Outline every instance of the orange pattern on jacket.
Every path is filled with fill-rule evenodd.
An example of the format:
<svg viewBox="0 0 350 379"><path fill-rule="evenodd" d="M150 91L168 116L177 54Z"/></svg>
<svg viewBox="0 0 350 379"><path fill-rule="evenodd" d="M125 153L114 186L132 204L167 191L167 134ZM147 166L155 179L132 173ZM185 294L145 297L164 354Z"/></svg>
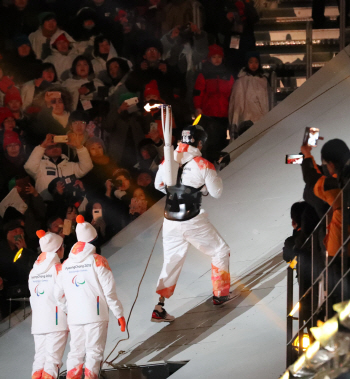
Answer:
<svg viewBox="0 0 350 379"><path fill-rule="evenodd" d="M85 368L85 379L98 379L98 375L89 370L90 369Z"/></svg>
<svg viewBox="0 0 350 379"><path fill-rule="evenodd" d="M342 243L341 230L342 221L341 206L341 199L340 197L335 201L335 199L341 190L338 188L332 189L325 191L324 186L326 177L322 176L316 183L314 187L314 194L318 197L332 206L333 212L332 218L327 228L328 232L324 240L325 245L329 256L334 256L339 249ZM336 202L333 204L334 201Z"/></svg>
<svg viewBox="0 0 350 379"><path fill-rule="evenodd" d="M85 244L87 243L83 242L77 242L73 247L71 251L72 253L72 254L76 255L84 250Z"/></svg>
<svg viewBox="0 0 350 379"><path fill-rule="evenodd" d="M206 169L210 169L215 170L215 166L212 163L205 159L201 157L195 157L193 160L196 162L200 170Z"/></svg>
<svg viewBox="0 0 350 379"><path fill-rule="evenodd" d="M223 270L221 270L212 264L212 274L211 278L213 287L213 290L214 296L225 296L229 295L230 285L230 273Z"/></svg>
<svg viewBox="0 0 350 379"><path fill-rule="evenodd" d="M42 379L55 379L53 376L44 371L42 377Z"/></svg>
<svg viewBox="0 0 350 379"><path fill-rule="evenodd" d="M43 370L39 370L39 371L34 372L32 376L32 379L42 379L42 374Z"/></svg>
<svg viewBox="0 0 350 379"><path fill-rule="evenodd" d="M55 265L57 275L61 270L62 272L62 264L61 263L58 263L56 264Z"/></svg>
<svg viewBox="0 0 350 379"><path fill-rule="evenodd" d="M81 364L76 367L70 370L67 374L67 379L81 379L83 372L83 364Z"/></svg>
<svg viewBox="0 0 350 379"><path fill-rule="evenodd" d="M46 258L47 254L46 252L42 252L39 256L35 263L35 264L39 264L43 262Z"/></svg>
<svg viewBox="0 0 350 379"><path fill-rule="evenodd" d="M176 285L175 283L175 285L159 290L156 291L159 295L165 297L165 298L169 298L173 295Z"/></svg>
<svg viewBox="0 0 350 379"><path fill-rule="evenodd" d="M94 254L94 257L97 268L98 267L102 266L111 271L111 269L108 262L106 258L98 254Z"/></svg>

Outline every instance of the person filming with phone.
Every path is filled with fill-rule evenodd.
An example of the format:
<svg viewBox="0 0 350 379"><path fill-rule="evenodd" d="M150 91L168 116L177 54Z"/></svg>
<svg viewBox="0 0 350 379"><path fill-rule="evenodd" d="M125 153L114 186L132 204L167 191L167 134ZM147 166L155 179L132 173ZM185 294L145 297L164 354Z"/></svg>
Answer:
<svg viewBox="0 0 350 379"><path fill-rule="evenodd" d="M310 139L314 140L314 134L310 136L309 141L301 146L301 153L305 156L302 165L303 178L306 184L312 188L315 195L327 203L332 207L333 211L331 220L328 226L328 232L324 241L329 257L333 257L339 249L342 243L342 234L341 227L342 223L341 196L337 197L342 188L350 177L350 151L345 142L339 139L333 139L326 142L321 149L322 173L316 164L314 158L311 153L313 146L311 146ZM340 262L337 263L330 267L330 280L335 283L339 277L339 272ZM340 300L340 294L335 291L334 296L336 301Z"/></svg>
<svg viewBox="0 0 350 379"><path fill-rule="evenodd" d="M24 167L28 174L33 177L36 182L35 188L45 200L53 200L48 190L48 187L51 181L57 177L67 177L73 175L77 178L80 178L87 174L93 167L92 161L88 151L78 140L72 132L69 136L55 136L48 133L43 143L35 148L29 158ZM60 143L57 143L57 137L66 138L66 145L76 150L79 162L70 162L67 156L62 153L62 147Z"/></svg>

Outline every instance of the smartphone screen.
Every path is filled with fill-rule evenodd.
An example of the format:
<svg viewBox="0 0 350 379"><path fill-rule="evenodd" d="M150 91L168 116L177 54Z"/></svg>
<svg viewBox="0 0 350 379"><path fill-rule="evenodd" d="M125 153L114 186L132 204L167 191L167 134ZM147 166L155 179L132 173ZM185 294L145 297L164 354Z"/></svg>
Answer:
<svg viewBox="0 0 350 379"><path fill-rule="evenodd" d="M302 164L303 160L303 155L301 154L290 154L286 155L285 163L288 164Z"/></svg>
<svg viewBox="0 0 350 379"><path fill-rule="evenodd" d="M63 234L67 236L71 234L72 225L72 221L68 219L66 219L64 220L63 229Z"/></svg>
<svg viewBox="0 0 350 379"><path fill-rule="evenodd" d="M98 218L102 218L102 209L93 209L93 220L95 220L95 222Z"/></svg>
<svg viewBox="0 0 350 379"><path fill-rule="evenodd" d="M317 142L320 137L319 134L319 130L318 128L314 128L306 127L305 129L303 141L303 145L307 145L311 147L315 147L317 146Z"/></svg>

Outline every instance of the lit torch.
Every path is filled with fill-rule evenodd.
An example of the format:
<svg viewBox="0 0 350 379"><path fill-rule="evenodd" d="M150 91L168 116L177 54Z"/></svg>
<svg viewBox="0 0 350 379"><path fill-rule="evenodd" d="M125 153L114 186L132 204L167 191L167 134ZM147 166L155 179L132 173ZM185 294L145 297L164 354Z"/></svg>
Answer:
<svg viewBox="0 0 350 379"><path fill-rule="evenodd" d="M178 170L178 165L174 159L174 149L172 145L172 117L171 106L166 104L157 104L151 105L148 102L143 108L149 113L151 109L160 108L161 110L161 115L162 127L164 138L164 175L163 182L168 186L172 186L176 185L177 174Z"/></svg>

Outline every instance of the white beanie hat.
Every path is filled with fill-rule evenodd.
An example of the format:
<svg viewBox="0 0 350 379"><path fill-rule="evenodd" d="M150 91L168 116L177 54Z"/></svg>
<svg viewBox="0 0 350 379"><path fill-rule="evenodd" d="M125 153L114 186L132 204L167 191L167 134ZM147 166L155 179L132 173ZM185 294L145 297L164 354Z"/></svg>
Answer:
<svg viewBox="0 0 350 379"><path fill-rule="evenodd" d="M39 238L39 242L40 246L42 252L49 253L56 253L62 245L63 243L63 238L60 236L56 234L49 232L46 233L44 230L38 230L36 233Z"/></svg>
<svg viewBox="0 0 350 379"><path fill-rule="evenodd" d="M88 243L94 240L97 236L97 232L95 228L89 223L85 221L84 217L82 215L78 215L76 219L77 224L76 229L76 233L78 242L84 242Z"/></svg>

